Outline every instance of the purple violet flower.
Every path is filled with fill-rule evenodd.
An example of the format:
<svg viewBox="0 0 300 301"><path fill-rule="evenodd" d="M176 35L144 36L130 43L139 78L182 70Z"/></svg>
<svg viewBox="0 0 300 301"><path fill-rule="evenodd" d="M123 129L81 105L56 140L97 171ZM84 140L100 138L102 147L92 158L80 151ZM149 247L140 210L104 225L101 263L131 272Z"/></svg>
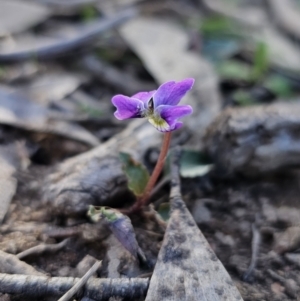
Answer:
<svg viewBox="0 0 300 301"><path fill-rule="evenodd" d="M164 83L156 90L148 92L140 92L130 97L123 95L117 95L112 98L112 103L117 109L114 114L117 119L122 120L133 118L147 118L150 123L158 130L162 132L167 132L175 130L182 127L183 123L177 120L182 117L191 114L193 110L191 106L187 105L178 106L178 104L182 98L192 87L194 83L194 79L188 78L178 82L172 81Z"/></svg>

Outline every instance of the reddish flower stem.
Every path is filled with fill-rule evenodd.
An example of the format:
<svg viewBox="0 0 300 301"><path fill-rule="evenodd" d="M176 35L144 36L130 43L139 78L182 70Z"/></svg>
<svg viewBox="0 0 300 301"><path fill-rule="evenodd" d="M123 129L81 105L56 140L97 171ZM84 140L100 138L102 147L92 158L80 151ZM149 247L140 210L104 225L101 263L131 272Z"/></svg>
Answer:
<svg viewBox="0 0 300 301"><path fill-rule="evenodd" d="M162 145L160 154L158 160L151 176L150 177L145 189L143 196L136 201L136 202L129 210L130 213L138 211L140 208L146 205L149 199L151 192L155 185L161 172L164 165L165 160L167 156L168 150L170 145L171 137L171 132L164 133L164 137Z"/></svg>

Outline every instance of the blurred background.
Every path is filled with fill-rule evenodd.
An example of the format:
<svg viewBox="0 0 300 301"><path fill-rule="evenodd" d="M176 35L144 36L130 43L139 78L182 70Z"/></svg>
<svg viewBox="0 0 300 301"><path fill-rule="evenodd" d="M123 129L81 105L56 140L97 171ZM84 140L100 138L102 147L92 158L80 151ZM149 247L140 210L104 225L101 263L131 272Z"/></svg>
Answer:
<svg viewBox="0 0 300 301"><path fill-rule="evenodd" d="M188 77L196 77L196 88L188 102L194 105L198 117L187 121L189 129L198 128L200 134L222 108L233 106L247 106L270 103L280 99L296 99L299 89L300 57L299 53L300 23L298 1L267 0L263 1L232 0L144 1L116 0L112 1L80 0L0 0L0 73L1 89L0 108L1 140L7 143L16 138L23 130L27 131L28 142L32 143L32 159L47 164L61 156L66 157L85 150L87 146L94 146L106 140L119 131L120 124L112 118L111 96L117 93L131 95L138 91L152 90L159 84L172 79L178 80ZM49 152L50 143L57 143L49 133L70 138L66 150L55 159ZM80 146L72 147L72 140L81 142Z"/></svg>
<svg viewBox="0 0 300 301"><path fill-rule="evenodd" d="M16 138L23 130L28 131L28 138L32 145L34 160L48 163L55 160L49 150L50 135L42 136L50 133L83 143L73 148L70 141L64 157L73 155L110 138L114 133L119 131L120 124L112 118L111 96L117 93L131 95L138 91L152 90L159 84L172 79L178 80L188 77L196 77L196 88L188 102L195 106L195 112L199 118L187 121L189 128L203 130L219 112L223 108L231 106L247 106L270 103L280 99L296 99L299 89L300 57L299 53L300 23L298 1L267 0L263 1L232 0L144 1L116 0L112 1L80 0L0 0L0 73L1 89L0 108L1 140L7 142Z"/></svg>

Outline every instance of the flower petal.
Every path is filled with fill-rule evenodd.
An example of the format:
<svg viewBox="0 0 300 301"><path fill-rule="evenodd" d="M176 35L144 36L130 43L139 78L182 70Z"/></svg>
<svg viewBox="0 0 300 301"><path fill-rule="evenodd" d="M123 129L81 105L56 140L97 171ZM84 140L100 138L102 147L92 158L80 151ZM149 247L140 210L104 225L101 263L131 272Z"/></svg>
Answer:
<svg viewBox="0 0 300 301"><path fill-rule="evenodd" d="M147 104L148 102L152 97L156 91L157 90L152 90L154 91L144 92L140 92L133 95L132 98L135 98L140 100Z"/></svg>
<svg viewBox="0 0 300 301"><path fill-rule="evenodd" d="M191 89L194 83L194 79L192 78L188 78L178 82L172 81L164 83L164 84L160 86L156 92L153 97L154 101L154 108L155 108L161 105L170 105L174 106L178 104L183 96Z"/></svg>
<svg viewBox="0 0 300 301"><path fill-rule="evenodd" d="M112 98L112 102L113 104L117 109L115 113L114 114L117 119L122 120L132 118L137 118L142 117L144 109L145 109L144 103L140 100L135 98L131 98L124 95L117 95Z"/></svg>
<svg viewBox="0 0 300 301"><path fill-rule="evenodd" d="M193 111L192 107L188 105L180 106L161 105L156 109L155 114L160 116L162 119L166 121L170 128L166 131L171 131L179 128L182 127L182 122L179 122L178 119L184 116L189 115L193 112Z"/></svg>
<svg viewBox="0 0 300 301"><path fill-rule="evenodd" d="M183 122L177 122L175 125L174 129L172 130L176 130L182 127L183 126Z"/></svg>

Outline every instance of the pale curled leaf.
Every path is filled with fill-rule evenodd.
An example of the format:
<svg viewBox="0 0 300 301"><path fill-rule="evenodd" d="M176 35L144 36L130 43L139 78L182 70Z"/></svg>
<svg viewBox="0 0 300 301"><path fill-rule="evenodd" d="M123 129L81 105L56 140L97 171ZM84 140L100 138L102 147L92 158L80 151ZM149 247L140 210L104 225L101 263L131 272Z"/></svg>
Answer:
<svg viewBox="0 0 300 301"><path fill-rule="evenodd" d="M88 214L92 221L97 222L101 219L104 220L107 225L111 231L117 239L124 247L127 251L128 250L136 259L141 251L138 245L135 234L134 229L129 218L117 210L109 208L101 207L97 210L94 206L90 206Z"/></svg>
<svg viewBox="0 0 300 301"><path fill-rule="evenodd" d="M270 91L280 98L287 98L291 96L295 93L293 90L293 86L291 82L286 78L282 76L278 75L272 75L266 79L264 83L264 87L265 87Z"/></svg>

